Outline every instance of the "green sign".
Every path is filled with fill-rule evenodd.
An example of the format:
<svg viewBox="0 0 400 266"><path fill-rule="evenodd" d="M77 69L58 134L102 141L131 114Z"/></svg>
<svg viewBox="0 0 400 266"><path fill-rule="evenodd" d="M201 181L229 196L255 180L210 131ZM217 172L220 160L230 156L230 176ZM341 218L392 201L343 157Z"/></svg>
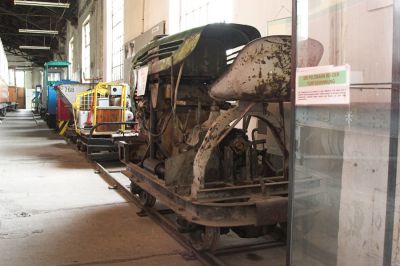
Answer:
<svg viewBox="0 0 400 266"><path fill-rule="evenodd" d="M342 70L342 71L313 74L301 76L299 76L298 85L300 87L325 86L323 85L341 85L346 84L347 78L346 76L347 74L346 70Z"/></svg>

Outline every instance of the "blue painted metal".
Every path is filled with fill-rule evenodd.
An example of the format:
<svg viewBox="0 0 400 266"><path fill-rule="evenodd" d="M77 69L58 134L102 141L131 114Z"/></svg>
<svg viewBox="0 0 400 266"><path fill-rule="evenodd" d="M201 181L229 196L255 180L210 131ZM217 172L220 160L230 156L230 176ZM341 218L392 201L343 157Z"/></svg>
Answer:
<svg viewBox="0 0 400 266"><path fill-rule="evenodd" d="M57 85L64 84L78 83L79 82L69 80L69 73L68 68L70 64L68 61L50 61L44 64L44 73L45 85L44 83L45 88L44 89L47 94L47 103L46 118L48 125L52 128L56 128L57 100L58 95L55 89L54 89ZM49 81L49 73L52 73L51 69L65 69L68 71L65 71L66 77L63 77L61 73L59 77L63 80L55 81Z"/></svg>
<svg viewBox="0 0 400 266"><path fill-rule="evenodd" d="M46 63L45 62L44 68L45 88L47 88L47 114L50 115L55 115L56 113L57 98L57 94L55 90L54 89L54 84L61 81L62 82L67 82L69 81L69 77L67 76L65 80L55 81L49 81L49 69L60 68L67 68L66 74L68 75L68 66L69 68L70 63L66 61L50 61Z"/></svg>

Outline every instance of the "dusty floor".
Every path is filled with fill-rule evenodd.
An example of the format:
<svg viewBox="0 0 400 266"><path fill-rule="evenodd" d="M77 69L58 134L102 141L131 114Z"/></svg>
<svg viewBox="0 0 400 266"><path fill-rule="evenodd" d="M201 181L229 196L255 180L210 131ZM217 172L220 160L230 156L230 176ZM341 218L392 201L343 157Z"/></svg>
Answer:
<svg viewBox="0 0 400 266"><path fill-rule="evenodd" d="M93 170L90 164L52 131L40 119L37 125L30 111L21 111L8 114L0 125L0 266L11 265L121 265L200 265L197 261L184 259L182 255L185 251L157 225L148 218L135 215L138 209L125 201L113 190L109 190L107 185Z"/></svg>

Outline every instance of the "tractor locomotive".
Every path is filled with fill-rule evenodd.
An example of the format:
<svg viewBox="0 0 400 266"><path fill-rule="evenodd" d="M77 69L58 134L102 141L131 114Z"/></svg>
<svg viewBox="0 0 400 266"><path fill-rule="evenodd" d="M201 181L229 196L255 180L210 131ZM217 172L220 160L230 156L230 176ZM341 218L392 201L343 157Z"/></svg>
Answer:
<svg viewBox="0 0 400 266"><path fill-rule="evenodd" d="M251 26L235 24L212 24L154 40L135 55L132 64L131 98L135 116L138 122L139 135L130 140L118 143L120 160L127 165L123 172L131 181L131 192L136 194L144 205L153 206L157 199L177 214L177 222L182 231L189 233L193 246L200 250L213 250L216 246L220 235L232 231L241 237L258 237L274 231L286 229L288 195L288 139L285 129L284 103L290 100L291 36L271 36L261 38L259 32ZM271 140L280 151L275 154L269 153ZM307 40L307 48L317 44L315 40ZM279 112L271 113L270 108L274 104Z"/></svg>

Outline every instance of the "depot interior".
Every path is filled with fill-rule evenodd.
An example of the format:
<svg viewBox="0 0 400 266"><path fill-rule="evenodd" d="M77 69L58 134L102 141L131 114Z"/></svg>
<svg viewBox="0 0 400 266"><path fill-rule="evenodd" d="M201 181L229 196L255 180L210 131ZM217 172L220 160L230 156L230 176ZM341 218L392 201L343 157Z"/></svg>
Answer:
<svg viewBox="0 0 400 266"><path fill-rule="evenodd" d="M0 2L0 259L3 265L400 265L400 210L398 182L399 90L400 74L400 2L395 0L197 0L5 0ZM340 90L340 94L325 94L333 89ZM166 231L164 223L168 223L175 229Z"/></svg>

